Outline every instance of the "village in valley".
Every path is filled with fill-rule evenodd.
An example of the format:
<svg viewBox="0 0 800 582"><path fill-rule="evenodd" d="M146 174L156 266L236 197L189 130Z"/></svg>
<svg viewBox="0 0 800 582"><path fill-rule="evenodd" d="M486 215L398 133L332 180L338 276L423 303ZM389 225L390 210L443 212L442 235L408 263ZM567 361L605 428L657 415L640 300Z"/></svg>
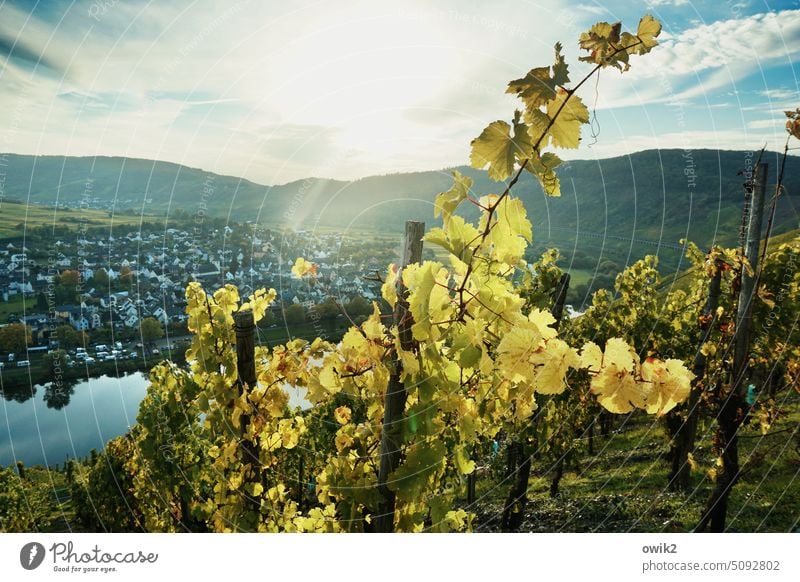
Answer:
<svg viewBox="0 0 800 582"><path fill-rule="evenodd" d="M323 322L351 322L372 312L372 301L380 296L380 278L399 251L399 237L370 238L333 232L290 231L257 225L210 220L204 222L171 216L167 225L148 222L103 228L64 229L40 227L0 247L0 366L25 368L38 358L61 349L71 366L78 360L85 364L158 355L158 340L170 347L169 339L186 337L185 290L188 283L195 280L211 291L225 284L235 285L243 299L259 288L275 288L278 298L261 325L281 329L287 339L314 324L318 336ZM317 264L317 278L312 282L291 277L291 266L300 255Z"/></svg>

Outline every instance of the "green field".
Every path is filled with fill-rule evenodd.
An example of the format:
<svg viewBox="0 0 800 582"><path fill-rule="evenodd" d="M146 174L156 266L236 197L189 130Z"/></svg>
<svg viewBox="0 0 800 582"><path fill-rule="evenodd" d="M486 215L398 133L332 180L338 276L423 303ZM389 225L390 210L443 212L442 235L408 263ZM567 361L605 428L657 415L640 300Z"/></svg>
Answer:
<svg viewBox="0 0 800 582"><path fill-rule="evenodd" d="M711 420L704 417L699 428L692 475L692 487L687 493L672 491L667 486L669 442L662 422L641 414L616 419L616 427L608 436L595 438L595 456L579 453L577 463L569 465L560 483L559 493L554 499L550 495L551 474L545 463L534 464L528 490L528 503L522 532L689 532L696 526L713 485L715 456L710 445L717 425ZM760 434L757 419L742 427L740 434L741 477L730 496L727 532L782 532L797 531L800 514L800 496L795 494L800 463L800 441L797 434L800 421L800 395L795 392L784 392L778 397L787 415L774 424L767 435ZM509 485L502 481L503 455L498 455L495 464L477 481L477 505L479 509L475 531L496 531ZM576 438L576 446L585 449L586 443Z"/></svg>
<svg viewBox="0 0 800 582"><path fill-rule="evenodd" d="M56 225L61 226L70 225L77 229L84 228L108 227L113 225L138 224L143 220L141 216L130 214L118 214L110 215L108 211L92 209L75 210L71 209L63 209L57 210L52 207L5 201L0 206L0 239L16 238L23 236L25 230L38 227ZM144 219L153 219L148 214Z"/></svg>
<svg viewBox="0 0 800 582"><path fill-rule="evenodd" d="M11 315L20 315L26 312L30 314L35 309L36 303L36 298L34 297L24 299L20 294L9 298L9 302L4 302L0 301L0 324L8 322L8 317Z"/></svg>

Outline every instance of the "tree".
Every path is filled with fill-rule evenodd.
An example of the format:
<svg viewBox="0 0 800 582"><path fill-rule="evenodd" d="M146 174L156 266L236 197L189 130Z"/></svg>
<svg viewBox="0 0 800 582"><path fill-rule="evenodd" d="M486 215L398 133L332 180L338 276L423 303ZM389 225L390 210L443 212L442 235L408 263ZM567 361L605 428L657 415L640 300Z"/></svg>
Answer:
<svg viewBox="0 0 800 582"><path fill-rule="evenodd" d="M25 351L27 347L32 344L31 328L25 324L19 323L14 323L0 328L0 347L3 351L15 353Z"/></svg>
<svg viewBox="0 0 800 582"><path fill-rule="evenodd" d="M163 337L164 335L164 330L160 321L152 317L147 317L140 323L140 330L143 341L148 342L152 342Z"/></svg>
<svg viewBox="0 0 800 582"><path fill-rule="evenodd" d="M96 270L93 277L95 285L103 288L108 287L110 280L107 272L105 268L101 268Z"/></svg>
<svg viewBox="0 0 800 582"><path fill-rule="evenodd" d="M328 297L321 303L316 305L312 308L315 317L321 320L326 321L335 319L341 312L338 303L332 297Z"/></svg>
<svg viewBox="0 0 800 582"><path fill-rule="evenodd" d="M76 287L80 284L80 273L76 270L66 270L61 272L59 276L58 284L63 286L67 286Z"/></svg>
<svg viewBox="0 0 800 582"><path fill-rule="evenodd" d="M122 284L128 288L132 286L135 280L135 276L132 270L127 266L123 266L120 270L119 280Z"/></svg>
<svg viewBox="0 0 800 582"><path fill-rule="evenodd" d="M347 316L354 320L360 317L369 315L373 312L372 304L362 296L355 296L346 304L345 311Z"/></svg>
<svg viewBox="0 0 800 582"><path fill-rule="evenodd" d="M63 377L67 362L67 353L62 349L58 349L46 354L44 360L48 368L51 381L45 387L44 400L48 408L59 410L69 404L71 396L74 392L74 386L63 379Z"/></svg>
<svg viewBox="0 0 800 582"><path fill-rule="evenodd" d="M71 326L67 325L61 325L56 328L56 337L59 343L59 347L69 350L76 347L85 346L88 342L88 338L84 332L76 330Z"/></svg>
<svg viewBox="0 0 800 582"><path fill-rule="evenodd" d="M37 295L36 307L37 311L44 312L48 310L48 304L47 299L44 292L39 292Z"/></svg>
<svg viewBox="0 0 800 582"><path fill-rule="evenodd" d="M306 318L305 309L301 304L297 303L298 304L292 304L284 309L284 317L287 325L298 325L304 323Z"/></svg>

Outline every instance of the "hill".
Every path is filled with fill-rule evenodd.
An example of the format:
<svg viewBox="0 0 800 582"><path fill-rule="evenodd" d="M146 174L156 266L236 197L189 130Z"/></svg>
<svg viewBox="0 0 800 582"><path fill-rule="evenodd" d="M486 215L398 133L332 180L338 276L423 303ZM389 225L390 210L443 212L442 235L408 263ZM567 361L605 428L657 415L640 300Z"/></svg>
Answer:
<svg viewBox="0 0 800 582"><path fill-rule="evenodd" d="M525 173L514 192L523 199L534 224L537 251L553 245L560 247L574 273L574 284L579 285L649 253L659 254L664 270L675 272L682 269L679 240L686 237L705 247L713 243L732 244L737 240L743 196L743 171L753 164L758 152L706 150L646 150L608 159L571 161L560 168L563 195L557 199L545 197L534 177ZM42 205L64 204L75 207L83 201L108 211L169 215L202 213L241 222L252 220L267 224L306 229L328 227L399 232L405 220L416 219L433 226L432 203L436 194L450 186L452 169L366 177L351 182L311 178L273 187L167 162L113 157L33 156L6 154L5 196ZM787 162L786 177L787 194L780 199L775 235L797 227L800 220L800 158L792 156ZM504 185L489 180L485 172L462 167L456 169L474 178L476 195L502 191ZM779 155L767 152L763 158L770 166L769 183L774 183ZM474 208L465 205L465 214L474 213ZM603 264L609 258L614 265Z"/></svg>

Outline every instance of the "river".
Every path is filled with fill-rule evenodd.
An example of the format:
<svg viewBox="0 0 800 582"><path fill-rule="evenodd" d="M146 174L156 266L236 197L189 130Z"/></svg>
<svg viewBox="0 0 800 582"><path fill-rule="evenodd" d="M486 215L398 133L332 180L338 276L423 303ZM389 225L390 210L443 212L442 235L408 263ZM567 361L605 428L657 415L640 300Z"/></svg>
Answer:
<svg viewBox="0 0 800 582"><path fill-rule="evenodd" d="M68 458L79 458L88 455L93 448L101 451L108 440L125 433L136 421L139 404L145 395L148 382L145 374L136 373L117 378L103 376L79 382L58 393L52 384L36 385L32 396L28 387L3 386L5 398L0 397L0 466L8 466L21 460L26 466L63 464ZM290 407L310 408L310 404L304 397L305 389L286 386Z"/></svg>
<svg viewBox="0 0 800 582"><path fill-rule="evenodd" d="M36 385L34 395L23 402L0 398L0 465L6 466L21 460L26 466L63 464L67 458L84 457L94 448L101 451L108 440L125 433L136 420L139 404L146 392L147 380L143 374L136 373L118 378L103 376L80 382L69 388L70 394L54 404L52 385Z"/></svg>

